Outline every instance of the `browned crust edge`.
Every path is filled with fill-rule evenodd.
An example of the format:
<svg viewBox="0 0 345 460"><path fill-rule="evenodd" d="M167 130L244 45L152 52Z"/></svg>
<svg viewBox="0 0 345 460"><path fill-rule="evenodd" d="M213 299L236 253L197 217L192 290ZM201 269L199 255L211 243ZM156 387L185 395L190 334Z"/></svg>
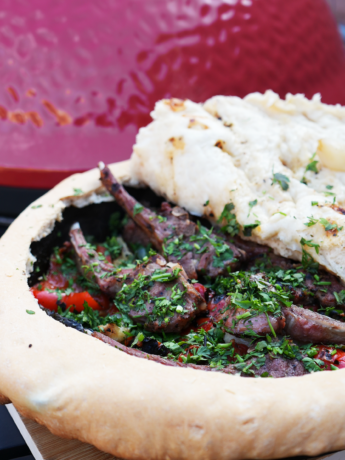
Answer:
<svg viewBox="0 0 345 460"><path fill-rule="evenodd" d="M0 393L0 405L3 405L11 403L10 399Z"/></svg>

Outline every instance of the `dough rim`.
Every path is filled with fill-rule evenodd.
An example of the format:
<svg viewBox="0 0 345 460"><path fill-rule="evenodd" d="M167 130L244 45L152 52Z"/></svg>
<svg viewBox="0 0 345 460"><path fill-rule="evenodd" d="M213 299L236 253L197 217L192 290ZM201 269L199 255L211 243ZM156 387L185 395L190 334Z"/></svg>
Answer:
<svg viewBox="0 0 345 460"><path fill-rule="evenodd" d="M94 169L68 178L35 202L35 207L29 206L15 221L0 240L0 285L2 294L0 301L0 404L11 400L20 413L48 427L54 434L90 443L102 450L124 459L209 460L256 458L278 458L296 455L315 455L345 448L345 399L342 394L345 383L345 370L317 373L305 376L281 379L249 379L217 373L210 373L189 369L165 367L156 363L129 356L103 343L54 321L38 308L37 302L28 289L26 269L31 242L50 230L55 219L59 219L66 204L77 200L81 203L97 199L102 192L98 178L98 171ZM110 165L113 172L122 182L130 182L130 161ZM73 196L75 187L84 190L84 195L77 197ZM26 309L35 311L35 315L27 314Z"/></svg>

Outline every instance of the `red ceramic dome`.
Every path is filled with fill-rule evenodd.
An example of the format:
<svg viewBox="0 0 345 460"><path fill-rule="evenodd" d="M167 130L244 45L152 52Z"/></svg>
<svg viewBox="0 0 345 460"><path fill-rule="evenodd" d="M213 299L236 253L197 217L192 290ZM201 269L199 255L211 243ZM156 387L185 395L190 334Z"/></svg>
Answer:
<svg viewBox="0 0 345 460"><path fill-rule="evenodd" d="M107 163L129 158L137 130L149 122L149 114L156 100L171 96L202 101L216 94L240 95L271 88L282 96L289 92L303 92L309 97L320 91L324 102L345 104L345 60L343 47L333 18L325 1L321 0L194 0L116 0L58 0L3 0L0 7L0 142L0 185L13 185L25 187L50 187L70 173L91 168L101 159Z"/></svg>

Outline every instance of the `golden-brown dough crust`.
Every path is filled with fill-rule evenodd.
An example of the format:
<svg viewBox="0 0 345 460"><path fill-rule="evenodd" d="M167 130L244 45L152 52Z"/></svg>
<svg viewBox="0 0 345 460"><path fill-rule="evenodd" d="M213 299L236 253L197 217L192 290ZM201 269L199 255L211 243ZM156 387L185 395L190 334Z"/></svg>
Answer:
<svg viewBox="0 0 345 460"><path fill-rule="evenodd" d="M5 396L1 394L0 395L0 405L9 404L11 401Z"/></svg>
<svg viewBox="0 0 345 460"><path fill-rule="evenodd" d="M180 368L165 367L156 363L129 356L87 335L67 327L45 315L28 289L26 269L31 242L47 234L67 203L78 200L79 204L98 200L100 195L92 192L99 188L98 171L92 171L68 178L36 202L42 206L34 209L30 207L19 216L0 240L0 363L0 392L8 397L22 414L44 424L55 434L91 443L100 449L122 458L147 460L151 459L190 460L210 459L275 458L304 454L313 455L345 448L345 400L344 395L345 371L322 372L302 377L279 379L252 379ZM129 164L125 162L111 166L114 173L120 180L128 180ZM73 196L73 188L79 188L86 192L88 198ZM25 313L27 309L35 311L33 315ZM61 201L66 195L72 198Z"/></svg>

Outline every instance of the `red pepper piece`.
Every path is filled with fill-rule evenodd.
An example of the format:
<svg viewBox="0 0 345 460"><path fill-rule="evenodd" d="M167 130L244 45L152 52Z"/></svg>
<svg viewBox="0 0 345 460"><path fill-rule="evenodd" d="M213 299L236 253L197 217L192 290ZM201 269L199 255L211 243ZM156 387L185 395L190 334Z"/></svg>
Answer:
<svg viewBox="0 0 345 460"><path fill-rule="evenodd" d="M60 301L65 304L67 308L71 306L70 311L75 311L80 312L84 310L84 301L94 310L98 310L102 309L101 305L86 291L83 292L75 293L68 295L62 294ZM36 288L30 288L34 296L44 308L46 308L50 310L57 311L59 298L55 292L51 292L44 290L39 290Z"/></svg>

